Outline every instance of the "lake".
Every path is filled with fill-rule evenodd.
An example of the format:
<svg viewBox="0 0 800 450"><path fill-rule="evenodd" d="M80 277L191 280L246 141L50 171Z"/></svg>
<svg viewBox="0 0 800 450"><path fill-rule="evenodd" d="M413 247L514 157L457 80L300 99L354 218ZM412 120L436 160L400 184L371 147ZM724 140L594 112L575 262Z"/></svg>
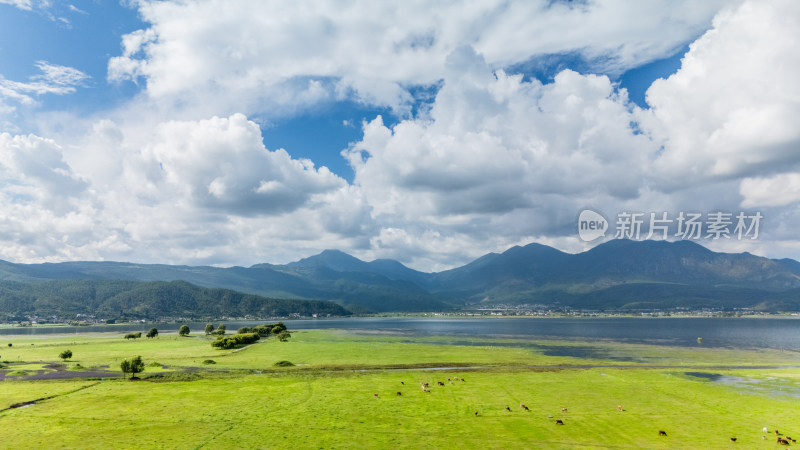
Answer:
<svg viewBox="0 0 800 450"><path fill-rule="evenodd" d="M800 351L800 319L792 318L637 318L625 317L603 318L493 318L344 318L297 320L283 320L290 330L319 329L342 329L367 332L380 332L413 336L427 336L440 335L460 337L539 339L609 340L619 342L692 347L771 348ZM24 327L0 328L0 335L26 335L98 332L114 332L125 333L139 331L145 332L153 326L163 332L176 332L181 324L169 323L142 324L42 327ZM230 333L241 327L270 322L261 321L230 321L225 323ZM193 333L202 333L206 323L188 323ZM698 343L697 337L703 337L702 344Z"/></svg>

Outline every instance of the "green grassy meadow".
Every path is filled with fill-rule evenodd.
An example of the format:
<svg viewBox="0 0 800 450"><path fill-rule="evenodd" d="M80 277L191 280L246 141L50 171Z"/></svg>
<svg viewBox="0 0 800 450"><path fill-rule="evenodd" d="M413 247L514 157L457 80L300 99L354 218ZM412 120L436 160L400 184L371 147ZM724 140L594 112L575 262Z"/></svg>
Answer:
<svg viewBox="0 0 800 450"><path fill-rule="evenodd" d="M162 335L158 339L127 341L116 333L32 337L0 336L1 373L6 376L0 384L0 448L627 448L777 448L774 433L762 438L762 426L800 438L800 353L791 351L690 348L576 341L522 341L359 334L338 330L296 331L288 343L272 338L240 350L218 350L211 347L211 337ZM148 367L137 382L121 378L119 362L140 354ZM64 379L30 379L58 372L101 372L105 374ZM74 357L64 364L57 356L64 349L72 350ZM728 377L725 384L686 372ZM280 360L292 361L294 367L275 367ZM37 400L33 405L8 409L12 405ZM430 392L422 392L421 383L430 384ZM202 364L209 358L217 364Z"/></svg>

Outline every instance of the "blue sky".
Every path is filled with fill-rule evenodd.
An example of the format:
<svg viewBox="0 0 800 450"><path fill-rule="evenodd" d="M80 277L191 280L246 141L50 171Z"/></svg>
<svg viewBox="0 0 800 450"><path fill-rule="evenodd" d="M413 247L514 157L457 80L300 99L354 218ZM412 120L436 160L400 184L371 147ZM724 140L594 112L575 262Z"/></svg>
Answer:
<svg viewBox="0 0 800 450"><path fill-rule="evenodd" d="M0 171L4 217L0 221L1 259L24 262L102 259L217 265L287 262L333 247L363 258L394 258L421 270L441 270L489 252L534 241L574 252L587 248L574 231L579 210L590 207L612 217L618 212L763 211L766 223L758 242L708 240L701 243L723 251L746 251L778 257L800 255L800 241L790 233L800 195L797 150L796 52L789 50L795 42L796 5L786 1L653 2L624 5L613 2L488 2L467 7L457 2L372 4L353 0L335 8L323 1L311 8L246 0L235 2L76 1L0 0Z"/></svg>

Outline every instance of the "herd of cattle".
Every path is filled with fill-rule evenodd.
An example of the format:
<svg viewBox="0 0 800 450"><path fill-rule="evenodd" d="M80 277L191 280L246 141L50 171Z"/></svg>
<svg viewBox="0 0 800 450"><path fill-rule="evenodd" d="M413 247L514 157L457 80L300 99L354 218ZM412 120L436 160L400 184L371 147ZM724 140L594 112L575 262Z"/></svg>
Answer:
<svg viewBox="0 0 800 450"><path fill-rule="evenodd" d="M783 445L790 445L790 443L796 443L796 440L791 438L790 436L782 435L777 428L773 431L777 438L777 443ZM427 382L420 382L420 387L423 392L430 393L430 384ZM464 378L455 377L453 378L446 378L450 385L456 384L453 382L465 382ZM668 437L666 431L662 430L658 430L658 436ZM555 425L565 425L563 419L555 419ZM769 428L765 427L761 430L763 431L762 439L766 440L766 434ZM525 404L521 403L520 408L526 411L531 411ZM442 381L437 381L437 385L443 387L447 385ZM625 411L621 405L617 405L617 410L621 412ZM569 409L565 407L561 409L561 413L567 413ZM730 441L734 443L737 441L737 437L730 437ZM505 409L508 412L512 412L511 406L506 406ZM402 391L397 391L396 396L402 396ZM474 416L479 416L479 411L475 411ZM379 397L379 393L373 393L374 397ZM554 419L552 415L548 415L548 418ZM399 384L406 385L402 380Z"/></svg>

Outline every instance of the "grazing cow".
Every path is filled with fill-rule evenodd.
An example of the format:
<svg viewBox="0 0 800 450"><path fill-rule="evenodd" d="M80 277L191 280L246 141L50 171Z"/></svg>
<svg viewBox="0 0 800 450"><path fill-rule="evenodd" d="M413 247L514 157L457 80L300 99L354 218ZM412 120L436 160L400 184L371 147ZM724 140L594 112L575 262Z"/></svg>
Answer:
<svg viewBox="0 0 800 450"><path fill-rule="evenodd" d="M476 416L478 416L478 411L475 411L474 414Z"/></svg>
<svg viewBox="0 0 800 450"><path fill-rule="evenodd" d="M618 412L619 411L623 411L622 405L617 405Z"/></svg>
<svg viewBox="0 0 800 450"><path fill-rule="evenodd" d="M445 384L443 382L439 381L437 382L439 386L445 386Z"/></svg>
<svg viewBox="0 0 800 450"><path fill-rule="evenodd" d="M763 433L768 433L768 429L766 426L762 428Z"/></svg>
<svg viewBox="0 0 800 450"><path fill-rule="evenodd" d="M778 439L777 437L777 443L781 444L782 445L789 445L789 443L788 441L784 439L779 437Z"/></svg>
<svg viewBox="0 0 800 450"><path fill-rule="evenodd" d="M775 435L779 435L780 434L778 429L775 429L774 432Z"/></svg>
<svg viewBox="0 0 800 450"><path fill-rule="evenodd" d="M766 436L764 435L762 435L762 439L765 440L766 438Z"/></svg>
<svg viewBox="0 0 800 450"><path fill-rule="evenodd" d="M529 411L529 408L524 404L520 404L520 407L525 410L528 411Z"/></svg>
<svg viewBox="0 0 800 450"><path fill-rule="evenodd" d="M659 436L667 436L667 433L663 430L659 430L659 433L658 431Z"/></svg>
<svg viewBox="0 0 800 450"><path fill-rule="evenodd" d="M402 384L400 385L404 385L404 382L403 381L399 382Z"/></svg>
<svg viewBox="0 0 800 450"><path fill-rule="evenodd" d="M735 437L731 437L730 440L732 442L736 442L737 440L737 438Z"/></svg>
<svg viewBox="0 0 800 450"><path fill-rule="evenodd" d="M398 396L402 396L402 394L399 390L396 394Z"/></svg>
<svg viewBox="0 0 800 450"><path fill-rule="evenodd" d="M509 408L507 405L505 409L509 412L511 412L510 406Z"/></svg>
<svg viewBox="0 0 800 450"><path fill-rule="evenodd" d="M373 397L379 397L379 394L377 393L372 394L375 396Z"/></svg>
<svg viewBox="0 0 800 450"><path fill-rule="evenodd" d="M565 407L561 409L562 412L566 412L569 410Z"/></svg>
<svg viewBox="0 0 800 450"><path fill-rule="evenodd" d="M558 419L554 422L558 425L564 425L564 422L560 419Z"/></svg>

